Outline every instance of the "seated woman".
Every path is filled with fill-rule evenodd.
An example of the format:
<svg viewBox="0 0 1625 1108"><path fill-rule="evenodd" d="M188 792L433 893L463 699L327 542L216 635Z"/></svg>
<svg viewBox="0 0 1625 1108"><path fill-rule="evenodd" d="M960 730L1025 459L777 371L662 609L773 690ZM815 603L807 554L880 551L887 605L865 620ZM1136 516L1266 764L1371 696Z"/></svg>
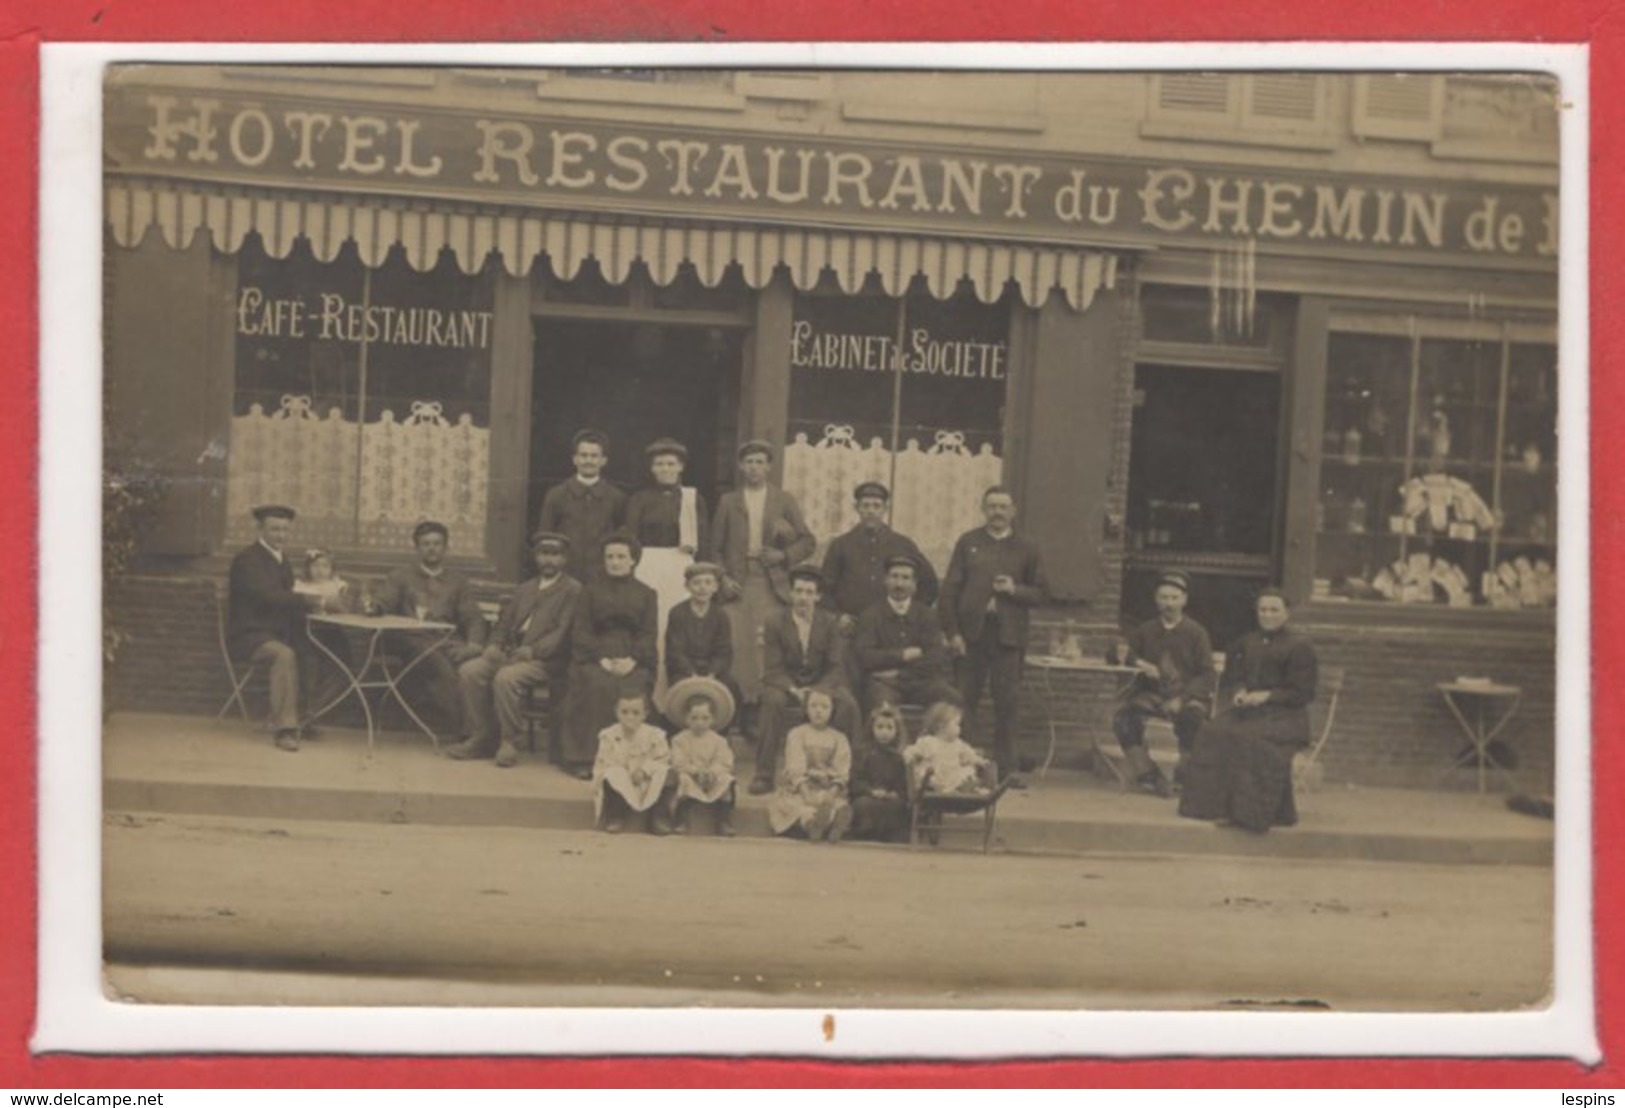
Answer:
<svg viewBox="0 0 1625 1108"><path fill-rule="evenodd" d="M1182 793L1178 813L1187 818L1215 820L1257 832L1297 823L1291 771L1292 757L1310 742L1307 706L1315 695L1319 664L1312 644L1289 627L1290 609L1282 592L1268 588L1259 594L1256 606L1257 630L1243 637L1229 652L1219 703L1229 707L1202 726L1190 755L1181 762Z"/></svg>
<svg viewBox="0 0 1625 1108"><path fill-rule="evenodd" d="M829 725L835 707L830 694L821 688L808 689L804 703L807 722L792 729L787 737L779 786L768 805L769 823L775 834L803 833L813 841L839 842L850 826L853 811L846 796L851 772L851 749L846 737Z"/></svg>
<svg viewBox="0 0 1625 1108"><path fill-rule="evenodd" d="M566 725L561 759L567 771L582 779L590 778L594 737L616 719L616 703L623 697L646 697L652 687L656 660L657 602L655 592L632 576L641 550L636 541L623 534L612 534L602 542L603 575L583 587L572 622L572 659L565 710Z"/></svg>
<svg viewBox="0 0 1625 1108"><path fill-rule="evenodd" d="M908 822L906 769L901 751L906 739L906 727L898 709L888 704L877 708L870 716L866 740L856 753L851 788L851 802L853 810L852 837L885 842L906 841Z"/></svg>
<svg viewBox="0 0 1625 1108"><path fill-rule="evenodd" d="M643 694L621 696L616 705L617 723L605 728L598 737L598 749L592 772L595 823L608 833L618 833L631 818L647 819L646 830L655 835L669 834L672 829L666 814L676 787L671 769L670 752L665 734L646 722L647 710Z"/></svg>
<svg viewBox="0 0 1625 1108"><path fill-rule="evenodd" d="M672 816L675 831L685 834L689 828L689 817L696 806L712 813L716 834L731 837L735 834L731 819L735 800L734 756L728 740L718 733L735 714L731 693L716 680L700 677L676 682L669 691L665 713L668 719L681 719L685 727L671 739L671 763L676 779Z"/></svg>
<svg viewBox="0 0 1625 1108"><path fill-rule="evenodd" d="M904 751L903 757L921 792L961 795L992 794L997 780L997 768L961 738L962 710L952 704L938 701L929 708L922 724L923 732L919 739Z"/></svg>

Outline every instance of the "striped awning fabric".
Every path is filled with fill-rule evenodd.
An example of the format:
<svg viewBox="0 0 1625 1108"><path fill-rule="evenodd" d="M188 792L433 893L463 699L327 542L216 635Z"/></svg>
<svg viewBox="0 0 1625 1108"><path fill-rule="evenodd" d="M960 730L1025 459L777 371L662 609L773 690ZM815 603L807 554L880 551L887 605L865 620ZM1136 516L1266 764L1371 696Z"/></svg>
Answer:
<svg viewBox="0 0 1625 1108"><path fill-rule="evenodd" d="M967 277L983 302L995 302L1013 280L1026 303L1036 308L1058 287L1073 309L1086 310L1097 289L1115 284L1116 260L1113 254L1064 246L939 238L900 233L646 220L533 210L458 208L385 198L108 179L105 217L119 246L136 246L155 225L169 247L187 249L201 229L221 253L236 253L250 231L258 232L268 253L282 259L302 236L318 260L332 262L347 241L353 241L366 265L377 268L397 243L414 269L428 271L448 249L465 272L478 272L493 251L511 274L522 277L541 254L559 279L572 280L589 257L596 260L608 281L624 282L634 261L642 260L658 285L669 285L684 262L692 264L702 282L714 287L735 262L749 287L761 289L782 264L798 289L810 290L827 267L845 292L855 293L874 272L889 295L901 295L916 275L922 275L932 295L944 299Z"/></svg>

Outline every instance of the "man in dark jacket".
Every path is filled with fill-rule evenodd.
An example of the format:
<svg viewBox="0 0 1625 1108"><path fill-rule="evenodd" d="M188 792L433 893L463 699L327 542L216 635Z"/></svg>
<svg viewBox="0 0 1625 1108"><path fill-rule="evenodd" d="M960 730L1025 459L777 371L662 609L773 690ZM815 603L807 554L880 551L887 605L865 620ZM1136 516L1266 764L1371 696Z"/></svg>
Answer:
<svg viewBox="0 0 1625 1108"><path fill-rule="evenodd" d="M563 717L564 687L570 655L570 630L583 586L564 572L571 542L563 534L544 532L533 537L533 552L538 574L520 585L503 609L482 653L463 662L458 671L467 740L447 749L448 757L459 760L485 758L495 752L497 765L505 769L518 763L518 738L525 730L524 703L533 687L548 686L554 721ZM491 716L494 707L500 729L500 745L492 733Z"/></svg>
<svg viewBox="0 0 1625 1108"><path fill-rule="evenodd" d="M1031 609L1047 600L1047 585L1037 545L1013 531L1016 507L1012 492L1002 486L989 487L981 503L986 525L963 535L957 540L943 584L939 608L952 652L960 658L960 686L966 706L966 722L974 727L975 711L991 677L994 712L994 754L1001 779L1009 779L1019 767L1015 744L1021 679Z"/></svg>
<svg viewBox="0 0 1625 1108"><path fill-rule="evenodd" d="M572 438L572 464L576 472L572 477L549 489L543 499L536 531L563 534L570 540L569 574L585 586L602 575L603 569L599 561L602 540L622 524L627 500L625 493L602 475L608 461L609 439L602 431L581 430Z"/></svg>
<svg viewBox="0 0 1625 1108"><path fill-rule="evenodd" d="M865 704L871 711L882 704L928 706L940 701L960 703L960 695L948 679L950 663L944 633L936 611L917 598L918 563L909 555L894 555L886 562L887 596L864 612L858 622L853 641L864 683Z"/></svg>
<svg viewBox="0 0 1625 1108"><path fill-rule="evenodd" d="M768 617L763 629L763 669L760 706L760 742L755 775L749 791L756 796L771 792L794 712L800 710L810 689L828 693L833 703L832 726L851 740L856 738L861 721L858 706L847 688L844 643L833 615L819 607L823 578L815 566L801 565L789 570L791 606Z"/></svg>
<svg viewBox="0 0 1625 1108"><path fill-rule="evenodd" d="M449 544L449 528L436 521L422 521L413 530L413 542L417 556L415 564L393 568L384 581L378 603L383 613L454 625L458 630L415 665L405 680L411 687L422 690L439 715L459 733L464 725L457 667L482 653L486 636L485 622L469 579L445 565ZM418 656L439 637L436 633L400 632L389 635L409 658Z"/></svg>
<svg viewBox="0 0 1625 1108"><path fill-rule="evenodd" d="M1122 707L1115 714L1112 725L1139 788L1165 798L1172 795L1171 787L1146 750L1144 733L1147 719L1157 718L1172 721L1182 757L1191 751L1198 732L1209 716L1216 682L1211 643L1205 627L1184 614L1190 590L1190 577L1182 571L1172 570L1159 575L1154 597L1158 615L1133 627L1113 647L1109 662L1138 667Z"/></svg>
<svg viewBox="0 0 1625 1108"><path fill-rule="evenodd" d="M255 542L235 555L230 568L227 623L227 648L233 659L251 665L268 664L270 688L270 725L277 749L296 753L300 748L300 672L309 648L303 620L312 602L294 592L294 575L285 550L293 532L294 509L280 505L265 505L252 509L259 533Z"/></svg>

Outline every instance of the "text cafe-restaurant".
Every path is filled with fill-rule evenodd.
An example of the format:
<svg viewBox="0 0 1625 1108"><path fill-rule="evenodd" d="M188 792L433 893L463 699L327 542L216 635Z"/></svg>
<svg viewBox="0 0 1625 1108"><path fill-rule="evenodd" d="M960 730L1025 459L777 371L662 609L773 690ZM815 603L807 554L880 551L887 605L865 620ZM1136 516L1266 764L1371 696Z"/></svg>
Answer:
<svg viewBox="0 0 1625 1108"><path fill-rule="evenodd" d="M751 437L776 444L775 479L797 496L821 544L853 525L852 488L874 478L894 489L892 520L943 570L956 535L980 522L980 491L998 481L1015 489L1022 529L1042 543L1054 601L1035 621L1032 654L1101 656L1122 621L1148 616L1155 575L1176 566L1193 575L1191 610L1223 642L1249 628L1251 593L1282 583L1326 663L1347 674L1325 773L1359 783L1427 784L1450 762L1456 729L1436 685L1477 673L1520 687L1523 701L1501 737L1536 784L1552 765L1556 563L1556 87L1536 80L1474 75L732 72L141 66L110 69L105 89L105 343L109 464L153 467L167 484L133 571L108 589L109 612L145 634L107 675L111 702L190 712L218 708L211 583L252 532L251 505L274 501L298 506L298 544L330 548L361 574L409 556L412 526L430 517L451 527L453 556L496 596L526 570L525 543L545 489L569 475L572 432L599 427L612 439L608 476L631 490L646 480L643 445L668 434L689 446L687 477L712 502L735 482L734 446ZM1033 737L1060 719L1063 755L1103 722L1111 685L1063 671L1023 705Z"/></svg>

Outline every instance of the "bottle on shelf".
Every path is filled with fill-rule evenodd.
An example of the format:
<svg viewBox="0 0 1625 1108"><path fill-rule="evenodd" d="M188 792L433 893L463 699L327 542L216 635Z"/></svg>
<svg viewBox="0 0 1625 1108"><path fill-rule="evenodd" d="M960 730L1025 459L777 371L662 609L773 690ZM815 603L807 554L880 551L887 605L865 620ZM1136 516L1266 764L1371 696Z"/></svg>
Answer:
<svg viewBox="0 0 1625 1108"><path fill-rule="evenodd" d="M1363 437L1357 427L1350 427L1343 437L1342 450L1344 462L1350 465L1355 465L1359 463L1362 457Z"/></svg>

